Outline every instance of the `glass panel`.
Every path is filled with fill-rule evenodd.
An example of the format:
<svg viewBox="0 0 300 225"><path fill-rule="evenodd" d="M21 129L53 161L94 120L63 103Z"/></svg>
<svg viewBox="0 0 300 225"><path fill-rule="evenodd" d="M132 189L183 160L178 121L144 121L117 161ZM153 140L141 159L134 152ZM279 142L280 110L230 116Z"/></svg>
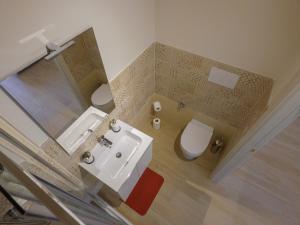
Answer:
<svg viewBox="0 0 300 225"><path fill-rule="evenodd" d="M10 221L37 222L46 224L49 221L53 221L57 220L56 216L49 211L39 200L8 171L5 169L0 172L0 189L1 193L0 197L2 205L0 213L6 221ZM46 181L40 178L36 177L37 185L42 186L48 190L56 197L79 218L86 224L90 224L94 225L101 224L126 224L99 207L72 194L66 192Z"/></svg>

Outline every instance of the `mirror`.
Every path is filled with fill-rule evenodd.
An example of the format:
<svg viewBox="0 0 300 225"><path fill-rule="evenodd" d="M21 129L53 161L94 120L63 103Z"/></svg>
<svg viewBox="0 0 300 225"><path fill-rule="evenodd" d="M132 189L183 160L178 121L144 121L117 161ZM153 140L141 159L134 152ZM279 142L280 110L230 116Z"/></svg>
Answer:
<svg viewBox="0 0 300 225"><path fill-rule="evenodd" d="M110 88L93 30L94 29L90 28L76 37L68 43L69 47L66 48L54 57L46 57L33 64L16 74L10 76L6 79L1 81L1 86L7 94L13 98L48 134L54 139L58 138L89 106L93 106L107 113L111 112L115 106Z"/></svg>

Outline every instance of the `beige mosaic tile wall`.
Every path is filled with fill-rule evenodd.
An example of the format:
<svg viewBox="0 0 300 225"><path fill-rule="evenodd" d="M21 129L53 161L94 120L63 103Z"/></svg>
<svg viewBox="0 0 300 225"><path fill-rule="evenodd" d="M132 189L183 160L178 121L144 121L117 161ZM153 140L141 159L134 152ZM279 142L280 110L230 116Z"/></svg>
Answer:
<svg viewBox="0 0 300 225"><path fill-rule="evenodd" d="M155 92L155 43L147 49L128 67L115 79L110 83L116 106L116 109L112 113L113 116L116 116L125 121L128 122L132 119L145 103L148 98Z"/></svg>
<svg viewBox="0 0 300 225"><path fill-rule="evenodd" d="M178 102L183 102L189 107L204 114L238 128L245 128L251 124L263 113L266 108L267 104L272 88L273 83L272 79L267 78L263 76L240 69L184 51L158 43L156 45L156 93L166 96ZM208 81L208 75L212 66L231 72L236 73L240 78L234 90L232 90Z"/></svg>

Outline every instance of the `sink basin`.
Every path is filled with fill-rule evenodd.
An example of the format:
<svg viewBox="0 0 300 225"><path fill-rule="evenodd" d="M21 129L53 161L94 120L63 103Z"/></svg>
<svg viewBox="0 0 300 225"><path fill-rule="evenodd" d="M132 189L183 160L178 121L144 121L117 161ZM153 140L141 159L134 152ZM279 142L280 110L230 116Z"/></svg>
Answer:
<svg viewBox="0 0 300 225"><path fill-rule="evenodd" d="M132 175L133 177L133 172L141 161L147 150L151 151L147 161L143 169L139 169L141 174L150 162L152 155L152 144L153 138L125 123L119 120L116 122L121 126L121 130L116 133L111 130L108 131L104 136L113 143L109 148L99 143L98 142L90 152L94 156L95 160L92 164L87 164L83 162L79 163L80 167L84 169L103 183L104 183L118 193L121 188Z"/></svg>
<svg viewBox="0 0 300 225"><path fill-rule="evenodd" d="M115 179L122 171L129 162L130 160L134 155L138 149L142 141L141 138L133 134L126 130L126 131L121 133L120 137L117 141L117 143L113 144L112 148L106 151L105 150L106 156L106 158L104 155L99 159L96 160L95 166L100 170L110 175L112 179Z"/></svg>

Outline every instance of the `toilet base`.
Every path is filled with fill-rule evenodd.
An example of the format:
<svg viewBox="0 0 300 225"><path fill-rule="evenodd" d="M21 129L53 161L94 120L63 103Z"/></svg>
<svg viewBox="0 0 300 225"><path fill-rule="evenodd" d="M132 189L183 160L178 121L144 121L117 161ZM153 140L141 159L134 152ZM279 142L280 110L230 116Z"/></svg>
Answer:
<svg viewBox="0 0 300 225"><path fill-rule="evenodd" d="M184 151L182 151L184 158L188 160L193 160L197 158L198 158L198 156L196 157L186 154Z"/></svg>

